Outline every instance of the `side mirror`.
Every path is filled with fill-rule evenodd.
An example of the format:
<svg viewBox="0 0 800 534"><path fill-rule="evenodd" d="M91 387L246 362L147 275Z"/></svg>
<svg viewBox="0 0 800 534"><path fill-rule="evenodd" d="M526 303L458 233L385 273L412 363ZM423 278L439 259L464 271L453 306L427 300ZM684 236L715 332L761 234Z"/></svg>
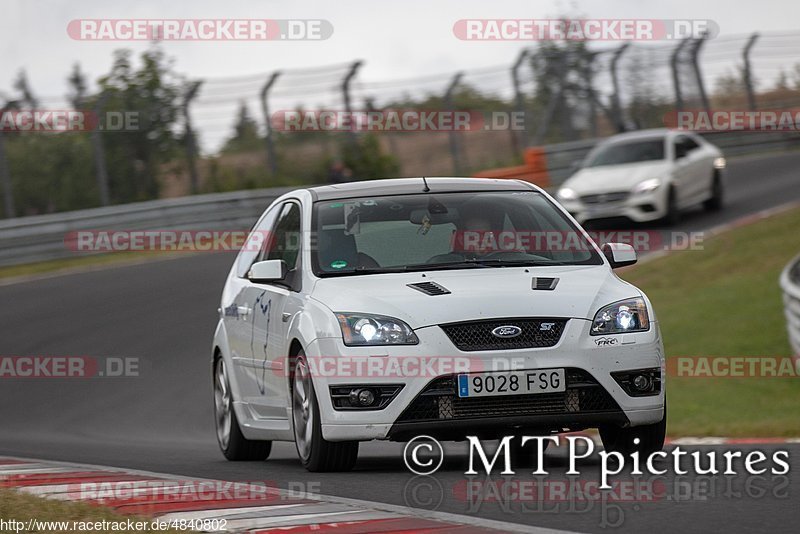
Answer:
<svg viewBox="0 0 800 534"><path fill-rule="evenodd" d="M617 243L606 243L602 245L601 249L604 255L614 269L635 264L638 260L637 255L633 247L629 244Z"/></svg>
<svg viewBox="0 0 800 534"><path fill-rule="evenodd" d="M248 272L247 276L250 281L256 283L267 283L282 280L286 277L288 270L286 263L282 260L275 259L258 262L253 264Z"/></svg>

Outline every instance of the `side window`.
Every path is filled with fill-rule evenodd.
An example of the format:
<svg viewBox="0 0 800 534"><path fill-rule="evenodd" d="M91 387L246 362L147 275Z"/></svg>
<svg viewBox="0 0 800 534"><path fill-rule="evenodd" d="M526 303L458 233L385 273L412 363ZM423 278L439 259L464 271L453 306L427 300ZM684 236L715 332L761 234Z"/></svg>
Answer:
<svg viewBox="0 0 800 534"><path fill-rule="evenodd" d="M240 251L236 261L236 273L239 278L245 278L247 273L254 262L261 252L263 248L262 244L268 230L272 227L277 216L280 212L279 206L274 206L265 214L262 217L251 230L244 245Z"/></svg>
<svg viewBox="0 0 800 534"><path fill-rule="evenodd" d="M300 206L294 202L286 202L283 207L271 233L268 245L264 250L264 259L282 259L291 271L296 267L302 242L301 235L301 215Z"/></svg>
<svg viewBox="0 0 800 534"><path fill-rule="evenodd" d="M690 137L686 136L685 138L684 136L684 144L686 148L686 151L689 152L696 149L700 147L700 146L695 140Z"/></svg>
<svg viewBox="0 0 800 534"><path fill-rule="evenodd" d="M682 157L694 150L700 147L698 143L694 140L689 137L684 135L680 135L675 138L674 145L675 153L676 157Z"/></svg>

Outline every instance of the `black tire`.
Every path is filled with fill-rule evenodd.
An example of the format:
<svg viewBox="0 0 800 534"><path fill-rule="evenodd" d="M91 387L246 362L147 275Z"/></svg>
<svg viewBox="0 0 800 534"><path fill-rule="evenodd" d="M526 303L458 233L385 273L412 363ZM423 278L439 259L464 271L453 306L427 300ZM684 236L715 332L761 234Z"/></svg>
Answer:
<svg viewBox="0 0 800 534"><path fill-rule="evenodd" d="M510 443L510 451L513 467L519 467L536 469L539 467L537 451L538 446L535 440L528 440L523 447L522 442L522 437L526 435L523 431L513 438ZM543 448L545 452L552 441L549 440L543 440Z"/></svg>
<svg viewBox="0 0 800 534"><path fill-rule="evenodd" d="M667 202L667 211L663 219L664 223L669 226L675 226L680 223L681 215L677 201L677 194L675 188L671 187L668 193Z"/></svg>
<svg viewBox="0 0 800 534"><path fill-rule="evenodd" d="M264 461L270 456L272 441L252 440L245 438L241 431L233 405L233 398L227 378L226 366L223 358L219 357L215 361L214 370L215 420L217 431L217 440L224 457L231 461ZM227 439L224 438L220 431L222 421L220 412L221 408L227 409L229 418ZM224 380L227 396L219 389L221 385L218 380ZM221 398L217 396L221 394Z"/></svg>
<svg viewBox="0 0 800 534"><path fill-rule="evenodd" d="M715 172L714 175L712 185L712 197L703 202L703 207L708 211L718 211L723 208L724 192L724 187L722 178L719 172Z"/></svg>
<svg viewBox="0 0 800 534"><path fill-rule="evenodd" d="M355 465L358 455L359 441L333 442L325 440L322 435L320 416L320 412L315 392L306 361L304 352L301 350L294 358L292 377L292 417L296 448L302 465L310 472L338 472L351 470ZM297 380L301 380L305 389L308 393L308 407L311 417L311 436L307 446L302 442L306 440L298 436L298 428L302 423L306 429L307 419L303 413L299 412L302 402L298 404L299 390L296 396ZM298 376L298 372L307 374ZM307 375L307 381L302 378Z"/></svg>
<svg viewBox="0 0 800 534"><path fill-rule="evenodd" d="M663 449L666 435L667 410L665 403L663 419L656 423L634 427L623 428L615 426L599 427L601 440L606 451L615 451L626 455L636 452L646 456ZM638 444L633 441L638 438Z"/></svg>

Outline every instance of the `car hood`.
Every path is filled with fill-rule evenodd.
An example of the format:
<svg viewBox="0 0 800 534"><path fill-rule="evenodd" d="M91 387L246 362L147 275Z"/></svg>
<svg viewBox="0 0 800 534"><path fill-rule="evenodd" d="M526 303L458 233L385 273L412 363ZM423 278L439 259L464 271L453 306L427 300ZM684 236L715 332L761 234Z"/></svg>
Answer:
<svg viewBox="0 0 800 534"><path fill-rule="evenodd" d="M335 312L356 312L380 314L401 319L414 328L452 322L497 318L524 317L555 317L591 319L602 305L642 294L639 290L618 278L606 265L586 266L515 268L480 268L457 270L379 274L323 278L316 282L311 296ZM449 294L433 296L407 286L423 282L434 282L448 290ZM533 277L559 278L554 290L532 290Z"/></svg>
<svg viewBox="0 0 800 534"><path fill-rule="evenodd" d="M611 192L630 191L636 185L645 180L653 178L661 178L669 171L670 163L666 161L641 162L640 163L594 167L582 169L564 182L563 186L573 189L578 195Z"/></svg>

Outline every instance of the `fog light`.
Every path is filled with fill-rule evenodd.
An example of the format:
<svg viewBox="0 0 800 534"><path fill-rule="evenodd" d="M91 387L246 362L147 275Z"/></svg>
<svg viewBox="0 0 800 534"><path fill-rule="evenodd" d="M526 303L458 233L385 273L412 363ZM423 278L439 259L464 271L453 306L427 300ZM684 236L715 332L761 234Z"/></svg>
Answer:
<svg viewBox="0 0 800 534"><path fill-rule="evenodd" d="M651 385L651 382L649 377L645 375L639 374L634 377L633 382L634 387L639 391L645 391L649 389Z"/></svg>
<svg viewBox="0 0 800 534"><path fill-rule="evenodd" d="M371 406L375 401L375 395L372 390L368 389L352 389L349 396L351 405L355 406L359 405L363 407Z"/></svg>

